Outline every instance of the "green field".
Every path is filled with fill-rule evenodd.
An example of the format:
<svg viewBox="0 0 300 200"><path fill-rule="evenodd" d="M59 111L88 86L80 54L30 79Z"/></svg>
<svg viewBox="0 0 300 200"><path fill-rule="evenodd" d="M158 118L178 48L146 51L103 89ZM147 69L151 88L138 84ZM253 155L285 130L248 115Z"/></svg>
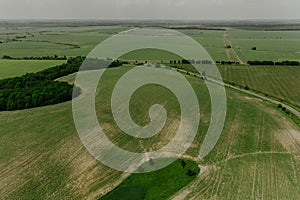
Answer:
<svg viewBox="0 0 300 200"><path fill-rule="evenodd" d="M203 160L198 160L197 155L210 121L210 101L205 84L199 78L187 77L194 89L200 102L201 116L199 131L193 144L184 157L197 161L201 169L200 175L188 185L172 196L174 199L182 197L230 199L240 198L247 199L263 197L267 199L278 198L284 198L283 195L288 195L289 199L299 199L300 195L299 163L298 156L300 140L300 128L282 113L276 110L273 106L231 90L227 90L228 102L228 109L226 123L220 139L214 150ZM121 184L131 183L124 180L129 176L104 166L90 155L82 145L77 134L72 117L71 101L56 105L20 111L6 112L0 112L1 127L0 142L0 192L3 199L83 199L90 198L95 199L101 197ZM165 145L174 134L174 128L178 126L178 112L177 101L169 91L156 85L150 85L140 88L131 99L132 118L139 124L144 124L148 122L148 108L155 103L161 103L168 111L168 118L163 133L144 141L134 139L120 131L112 118L110 110L110 97L114 84L129 68L123 68L107 70L96 97L96 108L99 120L110 139L116 144L125 149L136 152L142 152L159 148ZM60 80L72 81L76 76L72 75ZM158 194L160 188L156 188Z"/></svg>
<svg viewBox="0 0 300 200"><path fill-rule="evenodd" d="M24 74L29 73L37 72L50 67L55 67L53 66L59 65L65 62L66 61L58 60L60 61L54 60L1 60L0 58L0 79L10 78L12 77L24 75Z"/></svg>
<svg viewBox="0 0 300 200"><path fill-rule="evenodd" d="M300 81L300 67L286 66L219 66L220 73L221 73L224 80L239 84L243 86L247 85L251 88L276 97L280 99L285 100L296 106L300 107L300 93L299 89Z"/></svg>
<svg viewBox="0 0 300 200"><path fill-rule="evenodd" d="M72 102L66 102L54 105L23 110L0 112L0 199L101 199L105 200L122 199L223 199L300 199L300 128L289 116L274 105L232 89L227 89L227 114L224 128L215 148L203 159L198 158L199 151L211 121L211 102L208 90L203 80L184 74L196 93L201 113L200 125L194 141L182 158L165 168L154 172L143 174L132 174L120 172L103 165L92 156L81 143L73 119ZM295 60L300 61L300 31L281 31L243 30L235 28L226 28L217 30L183 29L178 30L190 36L202 45L215 61L239 61L240 65L223 65L217 66L224 80L273 96L300 109L300 67L282 66L253 66L243 65L250 60L269 60L274 61ZM125 150L132 152L146 152L158 150L170 142L179 127L180 117L180 107L175 95L165 87L153 84L149 84L137 89L131 97L129 108L133 121L142 127L150 123L149 110L153 104L160 104L165 108L168 116L164 128L156 135L146 139L138 139L124 133L117 125L111 111L111 99L114 86L122 76L132 68L135 62L161 62L174 66L168 61L181 60L179 56L161 50L146 49L122 55L121 59L131 62L123 67L108 69L98 84L95 108L99 123L112 143ZM8 26L0 27L0 79L4 79L42 70L67 61L43 60L5 60L1 59L5 55L18 58L27 57L56 56L85 56L102 41L115 34L136 27L131 25L107 26L80 26L67 24L59 27L47 26L20 27ZM76 74L57 79L73 84ZM183 64L175 64L180 68L195 72L191 65ZM73 101L79 101L82 96L90 93L81 85L82 94ZM88 82L96 71L84 71ZM195 176L186 176L188 168L196 171ZM187 164L183 169L181 159L185 160ZM135 78L142 81L144 77L140 76ZM228 44L233 48L224 48ZM250 50L254 46L258 50Z"/></svg>
<svg viewBox="0 0 300 200"><path fill-rule="evenodd" d="M14 57L37 56L59 55L60 56L81 56L86 55L97 45L102 41L111 36L125 30L131 29L133 27L119 26L96 26L94 27L77 27L31 28L18 29L0 28L0 42L0 57L7 55ZM250 60L272 60L276 61L289 60L299 60L300 48L300 42L299 31L264 31L242 30L230 28L226 30L178 30L190 36L202 45L208 52L215 61L230 60L234 60L235 55L229 55L233 52L226 52L225 44L229 42L232 44L234 50L243 62ZM138 60L152 59L151 53L150 56L138 55L131 59ZM162 54L159 60L171 60L169 54ZM251 50L252 47L257 47L256 51Z"/></svg>
<svg viewBox="0 0 300 200"><path fill-rule="evenodd" d="M300 31L251 31L232 29L227 32L229 40L231 40L236 51L239 56L243 61L254 60L270 60L274 61L295 60L299 61L300 45ZM256 51L251 50L252 47L257 47Z"/></svg>
<svg viewBox="0 0 300 200"><path fill-rule="evenodd" d="M188 30L182 31L193 38L203 46L208 52L215 61L230 60L230 55L228 56L224 47L226 42L230 41L232 46L241 60L245 62L251 60L270 60L274 61L295 60L299 61L300 49L300 31L265 31L243 30L229 28L225 31L217 31L197 30L199 31L192 30ZM251 50L252 47L257 47L256 51Z"/></svg>
<svg viewBox="0 0 300 200"><path fill-rule="evenodd" d="M139 50L133 51L121 56L121 59L125 60L140 61L154 61L159 62L167 60L167 61L172 60L181 60L181 57L170 52L165 51L161 50L153 49L142 49L144 50Z"/></svg>
<svg viewBox="0 0 300 200"><path fill-rule="evenodd" d="M0 44L0 58L4 55L8 55L12 57L21 57L32 56L36 57L41 56L57 55L62 56L84 56L88 54L92 49L102 41L111 35L116 34L127 29L123 27L66 27L44 28L32 28L28 28L20 29L0 29L0 41L4 42ZM19 37L26 37L24 38L17 38Z"/></svg>

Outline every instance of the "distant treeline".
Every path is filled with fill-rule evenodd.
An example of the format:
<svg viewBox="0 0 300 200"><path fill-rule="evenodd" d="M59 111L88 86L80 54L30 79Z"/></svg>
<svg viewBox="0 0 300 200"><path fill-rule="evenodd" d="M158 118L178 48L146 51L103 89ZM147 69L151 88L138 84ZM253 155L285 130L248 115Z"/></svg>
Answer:
<svg viewBox="0 0 300 200"><path fill-rule="evenodd" d="M265 65L280 66L300 66L300 63L297 61L284 61L280 62L268 61L248 61L247 63L250 65Z"/></svg>
<svg viewBox="0 0 300 200"><path fill-rule="evenodd" d="M261 65L278 66L300 66L300 62L296 61L284 61L280 62L270 61L247 61L247 64L250 65ZM227 61L216 61L216 64L229 65L236 65L240 64L239 62Z"/></svg>
<svg viewBox="0 0 300 200"><path fill-rule="evenodd" d="M190 60L186 59L181 59L183 60L172 60L171 59L170 64L213 64L214 62L210 60L198 60L188 59Z"/></svg>
<svg viewBox="0 0 300 200"><path fill-rule="evenodd" d="M216 61L216 64L228 65L239 64L241 64L239 62L229 61Z"/></svg>
<svg viewBox="0 0 300 200"><path fill-rule="evenodd" d="M165 28L179 30L206 30L221 31L226 31L226 29L224 28L207 27L199 26L172 26L170 27L162 26L162 28Z"/></svg>
<svg viewBox="0 0 300 200"><path fill-rule="evenodd" d="M2 59L13 60L67 60L67 57L65 56L60 57L56 55L52 56L48 56L36 57L28 57L16 58L6 55L5 54L2 58Z"/></svg>
<svg viewBox="0 0 300 200"><path fill-rule="evenodd" d="M78 71L81 65L85 59L84 57L77 57L75 58L71 58L64 64L35 73L28 73L20 77L11 78L2 80L0 80L0 111L6 111L17 110L42 106L55 104L71 100L73 92L76 97L80 94L80 89L69 84L65 82L61 82L55 81L55 79L71 74ZM89 70L102 68L102 65L95 65L101 63L103 64L111 61L103 61L96 59L86 59L86 63L88 63L84 69L85 70ZM122 63L118 61L114 61L109 67L117 67L122 65Z"/></svg>

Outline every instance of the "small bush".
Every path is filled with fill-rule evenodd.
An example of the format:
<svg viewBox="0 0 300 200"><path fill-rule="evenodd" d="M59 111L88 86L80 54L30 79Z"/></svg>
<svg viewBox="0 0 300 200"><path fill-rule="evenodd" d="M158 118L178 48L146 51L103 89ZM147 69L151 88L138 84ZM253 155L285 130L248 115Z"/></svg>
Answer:
<svg viewBox="0 0 300 200"><path fill-rule="evenodd" d="M186 164L187 163L183 160L181 160L181 164L182 168L185 168Z"/></svg>
<svg viewBox="0 0 300 200"><path fill-rule="evenodd" d="M186 174L188 176L195 176L197 173L194 171L190 169L189 168Z"/></svg>
<svg viewBox="0 0 300 200"><path fill-rule="evenodd" d="M244 87L244 90L249 90L250 89L246 84Z"/></svg>

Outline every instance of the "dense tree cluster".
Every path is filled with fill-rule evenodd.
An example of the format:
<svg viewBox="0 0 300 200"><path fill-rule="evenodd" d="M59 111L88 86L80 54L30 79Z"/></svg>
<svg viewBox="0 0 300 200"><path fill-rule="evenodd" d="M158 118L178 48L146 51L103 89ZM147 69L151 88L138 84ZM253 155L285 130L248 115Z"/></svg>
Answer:
<svg viewBox="0 0 300 200"><path fill-rule="evenodd" d="M37 81L39 82L33 83L31 87L18 88L12 89L0 89L0 111L9 110L16 110L36 107L55 104L58 103L70 100L72 99L73 86L68 84L64 82L46 81ZM78 96L80 92L79 88L75 88L77 94Z"/></svg>
<svg viewBox="0 0 300 200"><path fill-rule="evenodd" d="M73 85L69 85L68 83L55 81L57 78L71 74L78 71L81 65L85 58L83 57L77 57L75 58L71 58L64 64L35 73L28 73L20 77L11 78L2 80L0 80L0 111L11 110L16 110L36 107L55 104L73 99L72 98L72 92L76 96L80 94L80 89L75 86L73 92ZM84 70L98 69L102 67L94 63L103 63L111 61L101 61L91 60L87 59L87 62L91 62ZM110 67L117 67L123 64L118 61L111 63Z"/></svg>

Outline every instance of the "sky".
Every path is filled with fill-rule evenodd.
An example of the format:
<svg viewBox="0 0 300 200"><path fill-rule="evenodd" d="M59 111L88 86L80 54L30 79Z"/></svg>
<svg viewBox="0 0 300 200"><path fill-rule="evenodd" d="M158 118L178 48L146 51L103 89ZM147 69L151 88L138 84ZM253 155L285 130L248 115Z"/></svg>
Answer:
<svg viewBox="0 0 300 200"><path fill-rule="evenodd" d="M238 19L300 19L300 11L299 13L300 4L300 0L211 0L0 0L0 19L199 19L225 20Z"/></svg>

